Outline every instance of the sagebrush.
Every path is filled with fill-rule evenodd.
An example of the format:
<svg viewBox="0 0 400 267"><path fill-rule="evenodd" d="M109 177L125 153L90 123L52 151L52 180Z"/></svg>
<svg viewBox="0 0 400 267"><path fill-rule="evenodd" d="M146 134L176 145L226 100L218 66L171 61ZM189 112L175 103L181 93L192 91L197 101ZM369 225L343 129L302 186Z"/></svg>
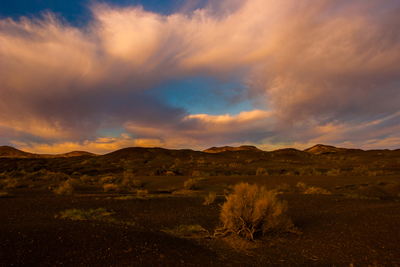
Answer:
<svg viewBox="0 0 400 267"><path fill-rule="evenodd" d="M252 185L245 183L239 183L234 186L233 191L230 195L226 196L227 201L222 205L221 210L220 219L223 226L215 231L215 236L225 235L229 233L235 233L249 240L254 240L255 235L259 234L263 236L268 234L272 234L280 232L290 231L293 227L293 223L287 214L287 202L278 199L276 190L267 190L264 186Z"/></svg>

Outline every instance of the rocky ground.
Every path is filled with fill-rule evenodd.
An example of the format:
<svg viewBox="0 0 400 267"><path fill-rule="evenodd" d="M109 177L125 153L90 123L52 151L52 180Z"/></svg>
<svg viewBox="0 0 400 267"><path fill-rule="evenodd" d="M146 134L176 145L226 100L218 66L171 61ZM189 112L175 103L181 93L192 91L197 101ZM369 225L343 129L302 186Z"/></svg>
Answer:
<svg viewBox="0 0 400 267"><path fill-rule="evenodd" d="M389 192L400 180L397 176L384 177L251 176L250 177L208 177L200 181L196 190L190 194L162 194L156 189L179 186L189 177L143 177L144 188L150 192L144 197L133 197L131 192L122 191L115 193L104 192L99 185L78 188L72 195L57 195L43 185L44 181L26 182L22 188L6 189L7 195L0 198L0 266L400 266L400 201L381 192ZM289 207L288 212L299 232L263 238L249 243L233 236L218 238L212 237L214 231L219 225L220 204L224 202L228 186L241 181L264 184L271 188L286 183L292 189L278 196L288 201ZM62 212L73 208L81 210L105 209L108 213L102 219L75 220L60 217ZM294 190L298 181L328 189L333 194L323 195L305 195ZM203 205L204 196L210 189L219 193L215 204ZM199 225L207 231L182 232L170 230L189 225Z"/></svg>

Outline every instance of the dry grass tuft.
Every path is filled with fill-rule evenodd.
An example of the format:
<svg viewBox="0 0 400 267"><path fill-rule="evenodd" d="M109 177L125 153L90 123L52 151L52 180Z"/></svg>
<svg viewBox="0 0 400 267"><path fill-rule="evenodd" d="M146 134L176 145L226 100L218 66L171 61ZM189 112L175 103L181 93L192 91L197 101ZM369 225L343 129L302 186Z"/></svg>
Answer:
<svg viewBox="0 0 400 267"><path fill-rule="evenodd" d="M311 187L302 182L298 182L296 186L296 187L300 189L300 191L304 194L330 194L332 193L327 190L322 188L316 187Z"/></svg>
<svg viewBox="0 0 400 267"><path fill-rule="evenodd" d="M195 190L196 188L197 181L193 179L190 179L184 182L184 186L185 190Z"/></svg>
<svg viewBox="0 0 400 267"><path fill-rule="evenodd" d="M142 196L143 197L147 195L148 194L148 190L137 190L136 192L137 196Z"/></svg>
<svg viewBox="0 0 400 267"><path fill-rule="evenodd" d="M68 195L73 193L74 191L73 182L72 184L70 180L68 180L59 185L59 187L54 189L53 192L58 195Z"/></svg>
<svg viewBox="0 0 400 267"><path fill-rule="evenodd" d="M215 200L217 196L217 193L215 192L209 192L208 196L205 196L205 202L202 204L207 205L214 203Z"/></svg>
<svg viewBox="0 0 400 267"><path fill-rule="evenodd" d="M310 187L304 191L303 194L330 194L332 193L327 190L322 188L316 187Z"/></svg>
<svg viewBox="0 0 400 267"><path fill-rule="evenodd" d="M223 236L229 233L234 233L243 237L249 240L254 240L254 235L257 234L265 235L289 231L293 228L293 224L291 220L287 215L287 202L277 199L277 192L272 190L268 190L264 187L260 187L256 185L251 185L247 183L239 183L234 186L233 193L227 196L227 202L222 205L220 217L223 226L215 231L215 236Z"/></svg>
<svg viewBox="0 0 400 267"><path fill-rule="evenodd" d="M135 178L135 174L131 171L125 171L123 174L123 178L122 185L124 187L139 188L143 185L142 184L140 181Z"/></svg>
<svg viewBox="0 0 400 267"><path fill-rule="evenodd" d="M104 186L103 184L103 188L105 192L114 191L119 191L119 189L118 185L114 184L105 184Z"/></svg>

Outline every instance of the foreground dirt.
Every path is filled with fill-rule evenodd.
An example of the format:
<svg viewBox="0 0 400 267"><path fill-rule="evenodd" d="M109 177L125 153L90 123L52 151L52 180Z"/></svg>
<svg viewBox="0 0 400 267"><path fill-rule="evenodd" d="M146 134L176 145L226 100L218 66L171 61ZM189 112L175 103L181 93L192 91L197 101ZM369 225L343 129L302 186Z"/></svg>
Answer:
<svg viewBox="0 0 400 267"><path fill-rule="evenodd" d="M69 196L56 196L51 191L34 187L9 190L12 196L0 198L1 215L0 220L0 266L400 266L400 202L376 198L349 197L338 193L326 195L283 194L279 196L289 202L289 213L300 233L291 233L284 235L264 238L256 243L247 244L231 237L223 238L209 238L205 235L197 236L174 236L165 231L184 225L199 224L211 234L219 225L219 204L225 201L221 193L216 203L207 206L203 205L204 199L201 195L188 196L182 195L151 195L147 198L115 199L125 194L110 194L98 192L79 192ZM107 220L93 220L77 221L59 218L60 212L73 208L85 210L103 208L110 212L114 222ZM204 192L217 183L225 183L211 178L203 182ZM167 177L156 177L149 180L165 179L159 183L166 183ZM341 179L332 182L332 186L339 184ZM257 182L257 177L251 179ZM223 179L237 179L225 177Z"/></svg>

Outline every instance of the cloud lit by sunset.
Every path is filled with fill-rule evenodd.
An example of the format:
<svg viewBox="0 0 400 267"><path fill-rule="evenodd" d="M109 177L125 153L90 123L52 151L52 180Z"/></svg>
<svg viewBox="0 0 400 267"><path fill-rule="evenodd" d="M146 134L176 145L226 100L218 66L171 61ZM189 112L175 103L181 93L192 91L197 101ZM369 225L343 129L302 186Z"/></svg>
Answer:
<svg viewBox="0 0 400 267"><path fill-rule="evenodd" d="M30 10L21 11L20 17L11 12L2 11L0 19L0 145L9 145L28 151L44 153L62 153L74 150L84 150L96 153L105 153L130 146L203 149L213 146L251 144L267 150L285 147L305 148L320 143L345 147L400 149L400 3L396 1L339 1L335 0L305 1L226 0L194 3L172 1L163 1L162 9L136 0L130 7L113 0L100 3L88 1L86 5L79 5L89 14L84 22L72 20L70 14L51 9L43 10L41 15L32 15Z"/></svg>

